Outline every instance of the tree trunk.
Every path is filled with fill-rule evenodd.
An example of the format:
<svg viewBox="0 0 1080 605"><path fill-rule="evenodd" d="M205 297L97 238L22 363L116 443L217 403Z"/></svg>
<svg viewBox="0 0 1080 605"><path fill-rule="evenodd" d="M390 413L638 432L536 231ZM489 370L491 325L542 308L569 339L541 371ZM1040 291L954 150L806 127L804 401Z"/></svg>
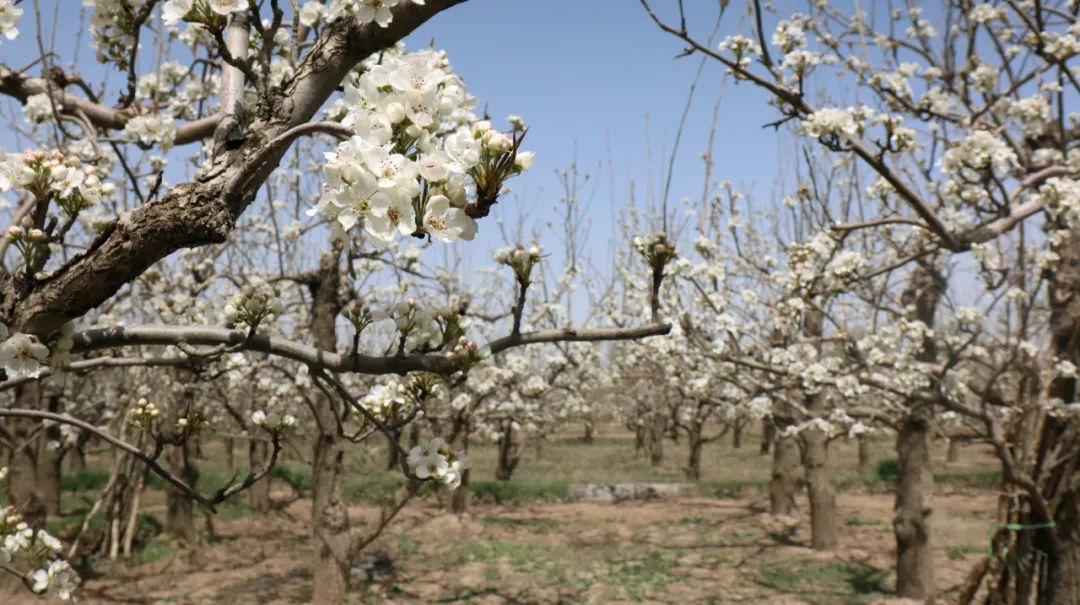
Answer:
<svg viewBox="0 0 1080 605"><path fill-rule="evenodd" d="M170 486L166 493L167 503L166 527L169 533L183 542L194 543L197 538L197 534L194 516L194 502L190 497ZM166 445L166 454L169 470L190 485L195 485L199 475L198 471L192 460L189 442L185 441L182 445Z"/></svg>
<svg viewBox="0 0 1080 605"><path fill-rule="evenodd" d="M251 508L255 513L264 514L271 510L271 482L270 477L266 476L254 483L249 489L249 503ZM249 464L251 469L259 469L264 467L269 457L269 445L266 441L254 439L249 442Z"/></svg>
<svg viewBox="0 0 1080 605"><path fill-rule="evenodd" d="M460 486L451 493L450 504L451 512L458 515L465 514L468 510L469 499L470 494L469 485L471 472L467 467L463 472Z"/></svg>
<svg viewBox="0 0 1080 605"><path fill-rule="evenodd" d="M650 463L653 467L660 466L663 460L663 441L666 430L666 423L661 419L653 419L649 424L647 448L649 453Z"/></svg>
<svg viewBox="0 0 1080 605"><path fill-rule="evenodd" d="M814 426L802 432L803 456L810 505L811 521L812 547L817 550L833 550L838 542L837 530L836 494L828 473L828 436ZM814 307L807 314L804 320L804 334L819 341L823 331L824 316L820 308ZM805 395L805 406L810 418L821 418L827 415L827 401L822 393Z"/></svg>
<svg viewBox="0 0 1080 605"><path fill-rule="evenodd" d="M451 493L450 502L451 512L458 515L466 513L468 508L470 492L469 487L471 472L467 467L462 474L461 482L459 487ZM468 455L469 447L469 432L467 420L464 424L460 425L456 428L452 445L455 451Z"/></svg>
<svg viewBox="0 0 1080 605"><path fill-rule="evenodd" d="M499 440L498 447L497 467L495 474L497 480L506 481L510 479L518 461L514 445L514 441L512 420L505 420L502 433Z"/></svg>
<svg viewBox="0 0 1080 605"><path fill-rule="evenodd" d="M766 418L762 420L762 435L759 453L764 456L769 454L775 438L776 428L771 419Z"/></svg>
<svg viewBox="0 0 1080 605"><path fill-rule="evenodd" d="M907 401L907 414L901 419L896 442L897 456L899 463L894 522L897 558L897 592L900 597L918 599L931 599L934 594L934 570L930 520L933 485L929 450L932 409L929 405L915 401ZM917 264L902 299L905 304L914 304L914 319L932 329L938 303L945 290L945 282L931 260ZM938 357L934 340L926 338L917 356L918 361L933 362Z"/></svg>
<svg viewBox="0 0 1080 605"><path fill-rule="evenodd" d="M959 461L959 440L955 438L948 438L946 461L949 463L954 463Z"/></svg>
<svg viewBox="0 0 1080 605"><path fill-rule="evenodd" d="M388 442L387 447L387 471L394 471L400 464L400 453L399 448L394 446L400 443L402 432L400 429L390 431L393 436L392 438L387 437Z"/></svg>
<svg viewBox="0 0 1080 605"><path fill-rule="evenodd" d="M44 502L46 516L60 516L61 492L60 488L61 468L60 442L63 438L59 425L54 423L45 428L43 438L38 440L37 471L37 483ZM52 394L45 399L48 411L58 413L62 411L59 395Z"/></svg>
<svg viewBox="0 0 1080 605"><path fill-rule="evenodd" d="M770 513L777 515L790 515L794 513L796 488L795 474L799 461L799 454L798 445L795 437L783 435L780 430L790 422L785 419L777 419L783 423L774 433L772 470L769 488L770 500Z"/></svg>
<svg viewBox="0 0 1080 605"><path fill-rule="evenodd" d="M732 443L733 449L740 449L742 445L742 434L743 426L737 419L732 426Z"/></svg>
<svg viewBox="0 0 1080 605"><path fill-rule="evenodd" d="M322 400L319 407L319 425L326 428L319 431L314 450L312 527L313 537L318 558L314 572L314 586L312 602L322 605L336 605L344 603L352 554L350 550L349 520L346 505L343 500L341 490L343 475L344 442L336 435L336 424L328 401Z"/></svg>
<svg viewBox="0 0 1080 605"><path fill-rule="evenodd" d="M583 441L586 443L592 443L594 440L594 434L595 428L593 420L586 420L584 423L584 432Z"/></svg>
<svg viewBox="0 0 1080 605"><path fill-rule="evenodd" d="M687 437L689 453L687 466L685 472L687 479L694 480L700 479L701 467L702 433L701 422L691 422L688 432Z"/></svg>
<svg viewBox="0 0 1080 605"><path fill-rule="evenodd" d="M19 509L25 521L33 527L43 527L47 515L46 498L38 479L39 468L38 461L40 435L35 434L35 430L40 424L30 419L10 418L5 422L10 428L15 448L8 452L8 485L10 502ZM40 382L29 382L15 388L16 405L21 408L40 409Z"/></svg>
<svg viewBox="0 0 1080 605"><path fill-rule="evenodd" d="M894 522L894 528L897 546L897 595L902 598L925 599L932 596L934 589L934 568L931 541L930 515L932 510L928 503L933 484L930 472L929 441L930 422L929 411L924 405L911 411L901 422L897 436L897 451L899 459L899 469Z"/></svg>
<svg viewBox="0 0 1080 605"><path fill-rule="evenodd" d="M347 508L342 496L344 441L338 434L337 428L339 413L337 402L320 396L316 401L315 414L317 433L314 446L313 467L312 539L317 556L313 573L312 603L319 605L339 605L345 602L345 596L348 586L348 574L352 560L350 526ZM328 351L336 350L336 317L341 312L338 299L339 283L339 250L321 256L317 280L309 284L312 296L312 329L315 346Z"/></svg>
<svg viewBox="0 0 1080 605"><path fill-rule="evenodd" d="M227 470L232 471L235 469L235 439L231 437L225 437L223 440L224 450L225 448L226 466Z"/></svg>
<svg viewBox="0 0 1080 605"><path fill-rule="evenodd" d="M167 507L166 528L173 536L186 543L193 543L198 539L194 515L194 501L186 494L170 486L166 493ZM173 396L169 404L162 428L163 433L174 430L180 417L184 417L194 404L195 395L191 384L193 379L191 375L181 370L173 371L174 389ZM189 485L196 486L199 473L193 458L196 439L174 435L182 438L178 445L166 445L166 456L169 469Z"/></svg>
<svg viewBox="0 0 1080 605"><path fill-rule="evenodd" d="M870 443L869 439L864 435L857 436L858 458L858 467L857 472L861 475L867 475L871 473L873 469L873 460Z"/></svg>
<svg viewBox="0 0 1080 605"><path fill-rule="evenodd" d="M804 431L802 436L804 445L804 464L810 503L811 523L811 543L814 550L833 550L837 544L837 527L836 494L828 474L827 435L817 428L811 428ZM819 395L812 398L818 399Z"/></svg>

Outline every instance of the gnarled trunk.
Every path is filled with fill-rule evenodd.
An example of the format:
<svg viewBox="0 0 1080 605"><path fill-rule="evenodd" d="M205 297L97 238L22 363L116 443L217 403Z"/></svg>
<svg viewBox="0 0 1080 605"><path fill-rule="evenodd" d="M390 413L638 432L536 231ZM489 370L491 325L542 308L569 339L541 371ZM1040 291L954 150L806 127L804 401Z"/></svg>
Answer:
<svg viewBox="0 0 1080 605"><path fill-rule="evenodd" d="M762 435L759 452L763 456L769 454L775 438L776 429L771 419L769 418L762 419Z"/></svg>
<svg viewBox="0 0 1080 605"><path fill-rule="evenodd" d="M194 518L194 501L186 494L170 486L166 493L167 506L166 529L174 536L183 542L192 543L198 538ZM166 446L166 456L169 470L189 485L196 486L199 475L198 468L194 461L194 453L195 439L176 435L177 443ZM178 370L173 373L173 379L177 390L168 408L167 424L162 428L168 432L177 426L178 419L185 416L194 404L194 392L191 385L193 379L190 374Z"/></svg>
<svg viewBox="0 0 1080 605"><path fill-rule="evenodd" d="M6 420L15 447L7 453L8 483L10 502L20 510L25 521L35 527L43 527L47 514L46 497L38 480L39 466L40 436L35 431L39 424L30 419L10 418ZM17 387L15 396L17 407L28 409L39 409L41 402L40 382L29 382Z"/></svg>
<svg viewBox="0 0 1080 605"><path fill-rule="evenodd" d="M930 472L929 440L930 422L928 408L920 406L907 414L900 424L897 436L897 451L899 458L899 469L894 522L894 529L897 546L897 595L904 598L925 599L932 596L934 588L934 571L930 521L932 509L929 504L932 493L933 481Z"/></svg>
<svg viewBox="0 0 1080 605"><path fill-rule="evenodd" d="M805 469L810 506L811 520L811 539L812 547L817 550L833 550L837 544L837 526L836 493L828 474L827 435L817 428L810 428L803 432L803 462Z"/></svg>
<svg viewBox="0 0 1080 605"><path fill-rule="evenodd" d="M812 427L802 432L803 456L810 505L811 521L812 547L817 550L831 550L836 547L838 538L837 531L836 493L828 473L828 437L822 430ZM814 307L807 314L804 320L804 335L820 342L823 331L824 316L820 308ZM826 399L822 393L805 394L805 409L811 418L823 418L826 414Z"/></svg>
<svg viewBox="0 0 1080 605"><path fill-rule="evenodd" d="M685 470L686 477L692 480L696 480L700 479L701 471L701 453L703 445L702 434L703 430L700 422L692 421L688 430L687 437L689 454L687 466Z"/></svg>
<svg viewBox="0 0 1080 605"><path fill-rule="evenodd" d="M348 574L352 560L350 528L347 508L342 496L343 459L346 442L338 433L338 421L340 414L337 402L320 396L315 404L315 416L317 431L314 447L313 470L312 536L317 557L313 574L313 591L312 602L321 605L336 605L344 603L348 582ZM336 351L336 318L340 311L338 296L339 284L339 252L335 251L321 256L317 278L309 284L312 296L312 329L315 345L323 350Z"/></svg>
<svg viewBox="0 0 1080 605"><path fill-rule="evenodd" d="M264 514L270 511L272 502L270 494L271 482L270 476L266 476L255 482L249 489L249 505L255 513ZM254 439L249 442L249 464L251 469L261 469L266 465L269 455L269 445L265 440Z"/></svg>
<svg viewBox="0 0 1080 605"><path fill-rule="evenodd" d="M778 425L774 434L773 445L773 454L771 478L769 486L770 504L770 513L778 515L792 515L795 510L796 481L795 475L799 462L799 448L795 437L783 435L783 429L790 424L790 419L780 416L775 418Z"/></svg>
<svg viewBox="0 0 1080 605"><path fill-rule="evenodd" d="M960 444L957 438L950 437L947 442L947 446L946 461L949 463L954 463L959 461Z"/></svg>
<svg viewBox="0 0 1080 605"><path fill-rule="evenodd" d="M167 508L166 527L170 534L184 542L191 543L197 541L197 532L194 517L194 501L187 495L170 486L167 492ZM190 485L196 485L199 473L192 459L189 442L185 441L180 445L172 445L166 446L166 454L169 470Z"/></svg>
<svg viewBox="0 0 1080 605"><path fill-rule="evenodd" d="M934 593L934 569L930 521L933 486L929 451L930 423L933 411L929 404L915 400L906 401L907 411L899 426L896 445L899 463L894 522L894 530L897 547L897 592L900 597L918 599L932 598ZM914 304L914 319L932 329L938 303L945 290L945 282L931 260L919 262L912 275L911 282L903 296L905 304ZM917 357L919 361L930 363L937 359L937 350L933 339L925 338Z"/></svg>
<svg viewBox="0 0 1080 605"><path fill-rule="evenodd" d="M869 439L864 435L859 435L857 439L858 465L857 472L861 475L868 475L873 469L873 460L870 443Z"/></svg>
<svg viewBox="0 0 1080 605"><path fill-rule="evenodd" d="M497 480L506 481L510 479L520 459L518 444L515 443L514 436L513 421L509 419L503 421L503 427L498 444L498 448L497 465L495 475Z"/></svg>
<svg viewBox="0 0 1080 605"><path fill-rule="evenodd" d="M61 454L61 442L63 438L59 425L54 423L45 429L43 439L38 440L37 471L37 479L39 490L42 495L46 516L56 516L60 515L61 494L60 485L62 459ZM52 394L45 398L48 411L56 413L62 412L60 399L59 395Z"/></svg>

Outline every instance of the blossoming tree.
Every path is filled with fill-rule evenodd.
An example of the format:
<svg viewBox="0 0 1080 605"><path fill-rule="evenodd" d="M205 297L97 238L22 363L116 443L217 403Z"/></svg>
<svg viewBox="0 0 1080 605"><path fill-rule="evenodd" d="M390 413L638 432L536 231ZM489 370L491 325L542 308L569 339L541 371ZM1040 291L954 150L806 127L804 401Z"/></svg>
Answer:
<svg viewBox="0 0 1080 605"><path fill-rule="evenodd" d="M506 334L477 344L455 309L444 313L391 284L391 296L357 272L358 262L398 261L375 251L412 237L436 245L473 239L510 179L530 165L532 155L521 149L527 128L513 116L504 132L471 112L476 103L441 51L406 52L398 43L415 28L463 0L337 0L304 4L234 0L89 0L95 57L123 80L112 92L63 69L54 54L42 51L27 67L0 65L0 93L17 101L36 132L38 149L5 154L0 162L0 188L15 200L1 252L6 260L0 290L2 389L14 392L14 403L0 409L16 441L45 420L93 433L163 478L181 495L211 511L224 500L267 479L286 434L298 425L293 404L309 406L315 430L313 539L317 549L313 601L343 603L350 559L371 535L350 533L339 488L344 445L376 433L391 437L443 380L462 381L476 363L514 347L543 343L641 338L668 332L656 313L644 327L568 328L528 331L522 320L529 281L517 276L518 303L507 317ZM315 397L293 397L290 405L259 404L232 419L270 445L243 475L207 495L196 490L182 451L214 415L184 402L194 392L181 384L165 408L146 398L124 401L124 430L117 436L94 419L41 407L42 390L74 372L130 366L165 372L164 366L196 371L195 389L214 365L226 374L266 357L280 360L300 390L316 386ZM24 577L33 590L69 597L78 578L59 556L57 542L9 509L3 516L4 556L19 556L32 567ZM417 490L458 486L466 460L438 438L420 443L399 461L409 480L405 494L375 524L378 531ZM165 292L153 275L194 270L199 276L171 293L214 301L193 313L166 305L152 318L138 306ZM15 507L37 498L30 464L16 447L8 455ZM307 223L288 220L286 204L260 192L290 181ZM0 0L0 33L14 41L27 7ZM290 237L318 268L287 275L284 259ZM373 390L359 375L405 374L404 393ZM214 248L190 265L169 256L185 248ZM178 472L158 462L170 446L181 454ZM150 36L162 55L147 71ZM239 226L253 213L270 221L268 225ZM298 151L307 144L324 146L324 154ZM317 171L301 163L315 154ZM665 270L657 267L654 295Z"/></svg>

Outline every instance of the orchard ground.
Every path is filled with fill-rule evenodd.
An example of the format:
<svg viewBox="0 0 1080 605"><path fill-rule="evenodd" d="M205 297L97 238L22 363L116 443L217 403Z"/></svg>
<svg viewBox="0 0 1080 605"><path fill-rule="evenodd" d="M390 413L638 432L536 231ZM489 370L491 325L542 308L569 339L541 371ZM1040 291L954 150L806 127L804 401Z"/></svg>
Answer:
<svg viewBox="0 0 1080 605"><path fill-rule="evenodd" d="M874 441L875 472L858 475L855 442L835 441L830 450L832 476L839 487L840 547L832 554L809 549L808 504L801 495L800 519L770 516L764 488L767 484L771 458L759 454L758 436L745 433L741 449L733 449L730 436L706 446L699 498L608 503L568 502L568 484L584 480L682 482L683 444L667 442L663 464L652 468L644 454L634 457L633 435L616 427L601 427L592 443L585 443L578 433L563 433L529 448L511 482L494 481L494 447L477 444L471 448L474 497L468 514L459 518L443 509L435 497L413 502L353 567L353 603L819 603L888 603L894 582L890 440ZM223 508L203 533L205 543L185 548L160 531L165 506L160 484L151 481L137 553L128 561L96 561L79 597L81 603L305 603L310 599L309 478L302 458L309 448L298 442L274 474L275 511L263 516L250 514L244 493ZM946 463L943 443L934 448L936 484L934 510L936 574L945 599L953 595L986 548L995 522L997 476L993 456L978 445L964 446L957 462ZM375 516L378 502L390 497L400 479L385 470L385 448L371 447L353 451L345 488L355 525ZM66 473L63 520L51 525L63 537L78 527L107 471L92 465ZM208 488L230 477L221 444L204 445L200 481ZM37 602L36 598L8 586L0 595L3 603Z"/></svg>

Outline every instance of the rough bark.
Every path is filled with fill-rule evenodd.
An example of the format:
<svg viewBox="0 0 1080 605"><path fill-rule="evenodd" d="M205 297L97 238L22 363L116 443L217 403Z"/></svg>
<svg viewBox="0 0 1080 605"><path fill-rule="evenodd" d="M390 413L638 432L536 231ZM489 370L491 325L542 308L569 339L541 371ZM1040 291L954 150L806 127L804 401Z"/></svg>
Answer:
<svg viewBox="0 0 1080 605"><path fill-rule="evenodd" d="M394 437L387 437L388 441L387 454L387 470L392 471L399 467L400 461L400 451L398 445L401 441L402 431L399 429L390 431Z"/></svg>
<svg viewBox="0 0 1080 605"><path fill-rule="evenodd" d="M763 456L769 454L774 441L776 428L771 419L767 418L762 420L762 435L759 452Z"/></svg>
<svg viewBox="0 0 1080 605"><path fill-rule="evenodd" d="M912 411L901 421L897 436L897 450L899 458L899 469L894 522L894 529L897 546L897 595L904 598L925 599L933 595L934 587L934 570L930 518L932 510L929 504L933 483L930 473L929 440L930 422L929 413L925 406Z"/></svg>
<svg viewBox="0 0 1080 605"><path fill-rule="evenodd" d="M1048 417L1044 419L1036 453L1033 473L1040 495L1048 504L1050 520L1033 509L1022 517L1026 523L1039 528L1021 532L1031 540L1030 551L1017 553L1042 569L1043 574L1033 573L1017 579L1017 594L1036 594L1038 605L1080 605L1080 455L1080 424L1073 419ZM1060 258L1049 280L1050 328L1054 355L1058 358L1080 365L1080 227L1072 227L1072 235L1055 248ZM1077 401L1078 379L1058 374L1049 386L1049 396L1071 404ZM1031 550L1037 550L1045 554L1036 556Z"/></svg>
<svg viewBox="0 0 1080 605"><path fill-rule="evenodd" d="M811 539L812 547L817 550L833 550L838 542L837 527L836 494L835 489L828 474L828 436L818 428L813 427L801 432L803 460L810 503L811 523ZM804 332L806 336L821 340L824 318L823 313L817 309L811 309L804 320ZM825 417L827 401L822 393L806 394L804 406L811 417Z"/></svg>
<svg viewBox="0 0 1080 605"><path fill-rule="evenodd" d="M249 489L249 503L251 508L255 513L264 514L271 510L271 497L270 493L271 483L270 477L266 476L255 482ZM269 444L262 440L250 440L249 445L249 468L256 469L265 467L269 455Z"/></svg>
<svg viewBox="0 0 1080 605"><path fill-rule="evenodd" d="M8 419L9 428L15 447L7 452L8 482L10 502L20 509L25 520L34 527L43 527L46 517L46 499L38 480L38 455L40 438L36 430L40 425L32 420L18 419ZM17 387L15 394L17 405L24 408L37 409L41 403L40 383L33 382Z"/></svg>
<svg viewBox="0 0 1080 605"><path fill-rule="evenodd" d="M194 543L198 537L195 521L195 502L186 494L170 486L166 493L166 530L182 542ZM181 435L173 435L165 453L169 470L189 485L196 485L199 475L198 469L194 459L194 438L185 438ZM195 393L193 389L193 376L186 372L175 370L172 375L173 385L172 398L169 404L162 428L164 432L172 431L180 418L185 416L195 403Z"/></svg>
<svg viewBox="0 0 1080 605"><path fill-rule="evenodd" d="M235 439L231 437L225 437L223 440L223 445L225 450L226 462L226 466L227 470L232 471L235 469Z"/></svg>
<svg viewBox="0 0 1080 605"><path fill-rule="evenodd" d="M836 493L828 474L827 435L822 431L814 427L803 432L803 462L805 469L811 516L811 545L816 550L833 550L837 544L837 526ZM816 413L819 403L808 407L812 413ZM814 400L821 398L815 395Z"/></svg>
<svg viewBox="0 0 1080 605"><path fill-rule="evenodd" d="M959 461L960 445L959 440L955 438L949 438L947 444L946 462L954 463Z"/></svg>
<svg viewBox="0 0 1080 605"><path fill-rule="evenodd" d="M701 453L703 446L703 427L701 422L695 421L691 421L687 430L688 452L688 461L687 466L684 470L686 477L691 480L696 480L700 479L701 471Z"/></svg>
<svg viewBox="0 0 1080 605"><path fill-rule="evenodd" d="M661 465L663 461L663 441L667 428L667 424L664 418L658 414L648 423L646 448L647 448L651 465L654 467Z"/></svg>
<svg viewBox="0 0 1080 605"><path fill-rule="evenodd" d="M769 487L770 503L770 513L780 515L792 515L795 510L796 481L795 475L799 462L799 448L795 437L782 435L782 429L790 424L790 420L783 416L775 418L778 423L773 441L773 454L771 478Z"/></svg>
<svg viewBox="0 0 1080 605"><path fill-rule="evenodd" d="M857 472L861 475L866 475L871 473L873 469L873 461L872 450L869 439L864 435L857 436L858 458L858 467Z"/></svg>
<svg viewBox="0 0 1080 605"><path fill-rule="evenodd" d="M335 605L344 603L352 554L348 511L342 495L343 459L346 442L339 436L338 421L341 412L336 401L323 397L318 397L315 408L316 434L313 459L312 532L317 559L315 563L312 602L321 605ZM336 350L336 317L340 313L339 290L339 253L335 251L322 256L316 280L309 284L312 297L312 331L316 346L328 351Z"/></svg>
<svg viewBox="0 0 1080 605"><path fill-rule="evenodd" d="M508 419L503 421L503 429L498 444L498 448L497 465L495 475L497 480L506 481L510 479L520 459L519 444L515 443L514 436L513 421Z"/></svg>
<svg viewBox="0 0 1080 605"><path fill-rule="evenodd" d="M189 496L170 487L166 494L167 504L166 528L171 535L184 542L194 543L198 537L195 521L194 502ZM198 470L192 458L190 444L186 441L180 445L172 445L166 446L166 454L169 470L190 485L196 485L199 474Z"/></svg>
<svg viewBox="0 0 1080 605"><path fill-rule="evenodd" d="M61 514L61 497L60 482L62 471L61 442L63 438L59 425L53 424L45 428L43 439L38 440L37 471L37 478L38 486L44 502L46 516L57 516ZM52 394L45 398L48 411L56 413L61 412L61 404L59 395Z"/></svg>
<svg viewBox="0 0 1080 605"><path fill-rule="evenodd" d="M934 571L931 523L933 483L929 452L932 409L927 403L912 400L906 403L907 412L901 420L897 435L896 448L899 463L894 522L894 530L897 547L897 593L900 597L916 599L932 598L934 593ZM913 319L921 322L929 328L933 327L936 310L946 285L931 259L918 264L903 297L904 302L914 306ZM927 338L917 356L920 362L933 362L938 357L934 340Z"/></svg>

